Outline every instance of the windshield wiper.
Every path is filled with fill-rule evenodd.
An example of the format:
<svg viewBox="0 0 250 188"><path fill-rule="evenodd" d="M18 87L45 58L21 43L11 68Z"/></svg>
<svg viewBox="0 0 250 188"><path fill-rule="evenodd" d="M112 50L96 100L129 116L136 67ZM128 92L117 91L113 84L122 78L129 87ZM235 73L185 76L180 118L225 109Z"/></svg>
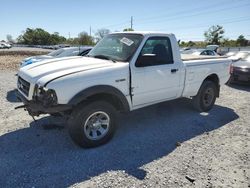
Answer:
<svg viewBox="0 0 250 188"><path fill-rule="evenodd" d="M115 63L116 61L112 59L108 56L102 55L96 55L91 57L102 59L110 60Z"/></svg>

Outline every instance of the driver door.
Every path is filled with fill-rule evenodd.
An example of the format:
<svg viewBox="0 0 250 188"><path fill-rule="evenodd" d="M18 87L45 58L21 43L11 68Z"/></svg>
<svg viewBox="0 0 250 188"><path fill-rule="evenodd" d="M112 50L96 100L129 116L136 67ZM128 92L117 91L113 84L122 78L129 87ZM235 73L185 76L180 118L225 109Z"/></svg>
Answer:
<svg viewBox="0 0 250 188"><path fill-rule="evenodd" d="M133 107L136 108L140 106L144 106L148 105L162 101L171 99L176 98L180 88L179 86L180 82L180 71L178 71L178 63L173 62L173 57L170 39L167 37L150 37L146 42L140 53L134 66L131 70L132 74L132 93L133 97L132 99Z"/></svg>

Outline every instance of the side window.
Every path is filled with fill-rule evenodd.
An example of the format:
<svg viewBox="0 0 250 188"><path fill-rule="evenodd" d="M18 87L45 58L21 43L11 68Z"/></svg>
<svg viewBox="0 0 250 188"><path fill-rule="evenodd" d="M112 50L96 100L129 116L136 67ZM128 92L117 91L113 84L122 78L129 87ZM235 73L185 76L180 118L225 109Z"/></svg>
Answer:
<svg viewBox="0 0 250 188"><path fill-rule="evenodd" d="M215 54L211 51L208 51L208 55L213 55Z"/></svg>
<svg viewBox="0 0 250 188"><path fill-rule="evenodd" d="M207 52L208 51L204 51L199 55L208 55Z"/></svg>
<svg viewBox="0 0 250 188"><path fill-rule="evenodd" d="M168 37L152 37L148 39L145 44L141 51L141 52L137 60L136 65L138 67L151 66L167 64L173 64L173 57L172 52L171 43Z"/></svg>
<svg viewBox="0 0 250 188"><path fill-rule="evenodd" d="M90 49L86 50L85 50L78 55L80 56L85 56L89 53Z"/></svg>

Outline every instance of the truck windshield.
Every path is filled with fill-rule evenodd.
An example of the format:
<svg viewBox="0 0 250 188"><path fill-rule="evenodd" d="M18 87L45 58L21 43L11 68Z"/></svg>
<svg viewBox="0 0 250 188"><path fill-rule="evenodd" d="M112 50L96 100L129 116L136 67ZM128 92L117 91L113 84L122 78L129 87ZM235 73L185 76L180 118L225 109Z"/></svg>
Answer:
<svg viewBox="0 0 250 188"><path fill-rule="evenodd" d="M117 34L111 34L106 36L92 49L88 55L88 56L93 57L105 59L111 59L109 60L128 62L133 55L140 44L143 38L143 36L139 34L119 33L115 33Z"/></svg>

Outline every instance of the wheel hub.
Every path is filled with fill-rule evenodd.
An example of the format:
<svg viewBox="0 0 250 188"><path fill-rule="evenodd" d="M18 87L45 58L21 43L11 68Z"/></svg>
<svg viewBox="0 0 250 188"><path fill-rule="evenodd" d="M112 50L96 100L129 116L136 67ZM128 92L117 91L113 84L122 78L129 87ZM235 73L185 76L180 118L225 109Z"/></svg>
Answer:
<svg viewBox="0 0 250 188"><path fill-rule="evenodd" d="M90 115L85 122L84 127L84 134L91 140L98 140L105 136L107 133L109 129L110 119L109 115L107 113L100 111L99 111Z"/></svg>
<svg viewBox="0 0 250 188"><path fill-rule="evenodd" d="M207 88L205 91L203 99L203 102L205 106L209 106L212 102L214 97L214 92L212 88Z"/></svg>
<svg viewBox="0 0 250 188"><path fill-rule="evenodd" d="M91 125L91 128L96 130L100 128L101 124L101 122L99 121L97 121Z"/></svg>

